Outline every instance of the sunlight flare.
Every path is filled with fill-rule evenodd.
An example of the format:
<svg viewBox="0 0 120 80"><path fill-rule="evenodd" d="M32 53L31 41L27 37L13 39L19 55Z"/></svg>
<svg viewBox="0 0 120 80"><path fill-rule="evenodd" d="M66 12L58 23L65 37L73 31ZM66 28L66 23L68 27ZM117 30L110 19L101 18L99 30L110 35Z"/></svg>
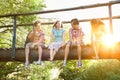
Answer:
<svg viewBox="0 0 120 80"><path fill-rule="evenodd" d="M58 68L54 68L50 70L50 80L54 80L57 79L60 73L60 69Z"/></svg>
<svg viewBox="0 0 120 80"><path fill-rule="evenodd" d="M109 34L109 35L104 36L103 39L103 44L108 47L114 46L117 41L116 39L118 39L114 36Z"/></svg>

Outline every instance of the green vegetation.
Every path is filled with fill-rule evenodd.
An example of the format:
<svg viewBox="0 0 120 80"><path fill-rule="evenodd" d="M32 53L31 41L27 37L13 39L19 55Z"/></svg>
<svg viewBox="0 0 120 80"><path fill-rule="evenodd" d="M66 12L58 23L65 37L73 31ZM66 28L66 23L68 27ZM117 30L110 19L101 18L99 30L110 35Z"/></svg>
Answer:
<svg viewBox="0 0 120 80"><path fill-rule="evenodd" d="M119 60L83 60L83 66L82 68L78 68L77 65L77 61L68 61L67 65L66 67L62 67L62 61L56 61L52 62L46 61L42 62L42 65L36 65L34 62L30 64L28 68L24 68L24 63L16 62L1 62L0 65L0 80L120 80L120 62Z"/></svg>
<svg viewBox="0 0 120 80"><path fill-rule="evenodd" d="M1 0L0 5L0 12L1 16L3 14L8 14L21 13L30 12L43 10L43 8L45 8L44 0ZM0 48L10 48L12 44L12 40L13 28L11 27L2 28L0 27ZM16 46L19 47L23 47L24 45L24 43L21 44L21 42L24 42L26 37L26 34L31 30L32 26L25 26L21 27L17 26L18 27L17 30L17 39ZM28 24L33 23L33 20L34 22L37 18L38 19L37 15L30 15L26 16L17 16L17 24ZM0 18L0 26L8 25L13 25L13 17L3 17L5 18Z"/></svg>

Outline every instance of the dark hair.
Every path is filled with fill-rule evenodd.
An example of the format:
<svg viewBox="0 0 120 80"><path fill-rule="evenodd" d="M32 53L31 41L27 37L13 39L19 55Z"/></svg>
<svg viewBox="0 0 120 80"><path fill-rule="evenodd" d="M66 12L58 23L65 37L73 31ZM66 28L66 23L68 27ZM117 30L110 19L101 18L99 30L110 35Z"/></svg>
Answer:
<svg viewBox="0 0 120 80"><path fill-rule="evenodd" d="M54 28L58 27L55 25L59 22L60 22L59 20L58 20L54 23L53 28ZM61 28L63 28L63 26L62 21L61 24Z"/></svg>
<svg viewBox="0 0 120 80"><path fill-rule="evenodd" d="M72 18L71 23L73 23L75 25L79 25L79 22L77 18L73 19Z"/></svg>
<svg viewBox="0 0 120 80"><path fill-rule="evenodd" d="M38 23L42 23L39 21L35 21L34 24L35 27Z"/></svg>

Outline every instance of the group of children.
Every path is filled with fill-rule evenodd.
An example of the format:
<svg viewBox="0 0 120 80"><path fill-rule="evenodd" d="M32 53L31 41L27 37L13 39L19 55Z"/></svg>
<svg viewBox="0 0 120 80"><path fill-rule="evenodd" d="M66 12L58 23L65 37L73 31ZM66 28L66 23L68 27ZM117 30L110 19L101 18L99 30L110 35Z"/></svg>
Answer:
<svg viewBox="0 0 120 80"><path fill-rule="evenodd" d="M83 43L83 38L84 34L81 27L80 28L79 23L78 18L77 20L76 18L71 20L71 26L72 26L69 30L69 41L67 42L65 42L65 30L63 29L63 25L61 21L59 21L59 20L54 23L52 31L50 37L50 43L48 48L50 49L50 59L48 60L52 61L53 60L55 55L60 47L65 46L66 46L65 48L64 59L63 66L66 66L66 63L69 52L69 48L71 45L76 46L77 46L78 62L78 67L82 67L81 56L81 45L85 43ZM28 38L29 42L26 44L25 49L25 67L28 67L29 63L29 56L30 48L38 48L38 61L35 63L40 64L41 64L42 49L42 45L46 44L45 43L45 34L43 30L41 28L41 23L40 21L36 21L34 24L33 29L29 34L27 38ZM93 39L97 38L96 40L98 39L99 42L98 33L99 34L95 29L100 29L96 27L98 27L98 22L99 22L103 27L104 23L100 23L101 22L103 21L101 21L96 19L92 19L94 20L91 20L92 32L92 41L93 41L92 44L94 44L94 48L96 56L98 59L98 54L99 50L98 52L96 44L99 43L95 41ZM102 32L102 28L100 31Z"/></svg>

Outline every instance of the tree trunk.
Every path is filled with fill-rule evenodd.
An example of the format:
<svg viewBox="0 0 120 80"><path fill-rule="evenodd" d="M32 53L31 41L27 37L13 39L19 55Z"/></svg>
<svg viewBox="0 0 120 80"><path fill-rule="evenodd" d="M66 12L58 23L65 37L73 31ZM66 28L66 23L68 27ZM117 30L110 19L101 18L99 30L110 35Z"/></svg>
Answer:
<svg viewBox="0 0 120 80"><path fill-rule="evenodd" d="M24 62L25 60L25 49L23 48L17 48L16 51L15 58L13 59L11 59L11 55L12 49L0 49L0 61L12 61L12 60ZM99 54L99 58L102 59L120 59L120 51L119 47L120 49L120 44L115 46L109 47L102 46L100 51ZM95 54L92 47L89 45L86 45L82 46L82 54L81 52L82 56L82 59L95 59ZM69 53L68 60L76 60L78 59L77 54L76 47L70 47L70 51ZM64 52L65 46L60 48L55 56L54 60L63 60L64 58ZM47 61L49 58L49 49L47 47L43 47L42 59L43 61ZM29 60L32 61L34 61L38 59L38 55L37 53L38 51L34 49L31 49L30 52L30 56Z"/></svg>

